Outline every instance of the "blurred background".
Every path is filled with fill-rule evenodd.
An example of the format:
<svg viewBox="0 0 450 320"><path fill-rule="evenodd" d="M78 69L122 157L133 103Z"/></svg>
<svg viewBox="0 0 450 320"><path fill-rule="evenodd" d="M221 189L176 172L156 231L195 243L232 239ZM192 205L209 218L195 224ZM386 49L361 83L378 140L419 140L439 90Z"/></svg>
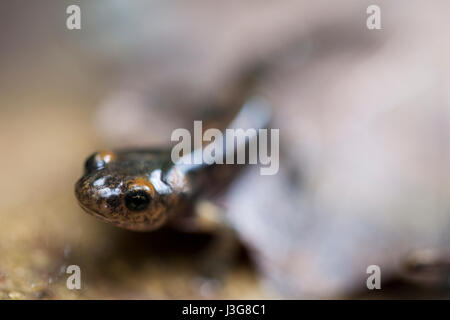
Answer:
<svg viewBox="0 0 450 320"><path fill-rule="evenodd" d="M449 2L443 1L322 1L132 1L9 1L0 3L0 177L0 299L101 299L230 298L241 299L280 298L449 298L450 222L449 122L450 86ZM258 89L274 107L273 128L280 128L281 164L279 175L261 177L253 166L232 186L222 208L237 232L242 248L221 285L199 277L197 260L214 235L190 235L163 230L150 234L134 233L111 227L85 214L77 205L73 190L87 156L96 150L130 146L168 145L173 128L191 128L193 120L221 108L232 108L227 103L248 71L262 63L268 67L258 80ZM74 263L82 269L82 290L67 290L65 268ZM375 264L381 267L382 289L371 291L366 288L367 266ZM75 3L81 7L81 30L66 29L67 7ZM366 8L373 3L381 7L381 30L368 30Z"/></svg>

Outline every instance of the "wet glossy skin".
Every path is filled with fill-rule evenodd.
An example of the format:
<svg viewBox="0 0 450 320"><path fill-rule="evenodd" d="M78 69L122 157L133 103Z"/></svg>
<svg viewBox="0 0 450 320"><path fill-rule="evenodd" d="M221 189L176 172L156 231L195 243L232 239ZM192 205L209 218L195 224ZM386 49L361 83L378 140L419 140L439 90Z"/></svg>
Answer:
<svg viewBox="0 0 450 320"><path fill-rule="evenodd" d="M148 150L150 151L121 151L113 152L105 151L96 153L89 157L85 164L85 174L76 182L75 193L80 205L86 212L114 225L124 228L137 231L149 231L159 228L172 216L182 209L191 192L189 181L185 174L174 165L170 158L170 151Z"/></svg>

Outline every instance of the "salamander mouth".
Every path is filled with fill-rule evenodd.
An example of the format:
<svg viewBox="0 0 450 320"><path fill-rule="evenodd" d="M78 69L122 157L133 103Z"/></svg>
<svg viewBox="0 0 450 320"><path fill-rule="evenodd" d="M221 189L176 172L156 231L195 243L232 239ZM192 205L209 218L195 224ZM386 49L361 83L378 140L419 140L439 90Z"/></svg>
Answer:
<svg viewBox="0 0 450 320"><path fill-rule="evenodd" d="M78 201L79 206L87 213L91 215L99 218L103 220L108 220L108 218L102 214L95 211L94 211L86 206L80 201Z"/></svg>
<svg viewBox="0 0 450 320"><path fill-rule="evenodd" d="M87 213L92 216L104 222L106 222L114 225L118 227L133 231L141 232L145 232L154 228L150 228L144 224L136 224L130 223L123 221L118 221L110 218L85 206L82 202L78 201L79 206Z"/></svg>

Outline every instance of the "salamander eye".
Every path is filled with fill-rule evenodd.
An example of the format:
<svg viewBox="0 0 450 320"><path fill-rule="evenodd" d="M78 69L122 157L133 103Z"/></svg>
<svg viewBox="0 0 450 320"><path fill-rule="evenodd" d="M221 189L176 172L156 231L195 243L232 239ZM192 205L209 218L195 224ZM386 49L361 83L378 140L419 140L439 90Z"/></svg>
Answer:
<svg viewBox="0 0 450 320"><path fill-rule="evenodd" d="M85 163L85 168L86 172L103 169L107 163L111 162L115 157L114 153L107 151L101 151L103 152L99 152L95 153L88 158Z"/></svg>
<svg viewBox="0 0 450 320"><path fill-rule="evenodd" d="M97 161L97 154L94 154L88 158L85 163L85 171L88 172L95 170L98 170L104 167L104 162L102 161Z"/></svg>
<svg viewBox="0 0 450 320"><path fill-rule="evenodd" d="M127 208L131 211L140 211L144 210L149 206L151 199L149 193L143 190L133 190L128 192L125 196L125 204Z"/></svg>

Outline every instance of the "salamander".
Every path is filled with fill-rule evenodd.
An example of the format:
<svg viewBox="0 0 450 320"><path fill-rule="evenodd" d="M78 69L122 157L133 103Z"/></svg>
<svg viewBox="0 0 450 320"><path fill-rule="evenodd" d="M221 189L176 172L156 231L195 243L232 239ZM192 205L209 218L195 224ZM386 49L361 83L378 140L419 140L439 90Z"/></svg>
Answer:
<svg viewBox="0 0 450 320"><path fill-rule="evenodd" d="M218 190L220 186L227 185L237 174L244 165L218 164L214 163L186 164L185 157L195 157L197 152L203 152L204 148L193 150L191 154L184 155L176 161L172 161L171 148L148 149L105 151L96 152L87 159L85 163L83 176L75 183L75 194L81 207L88 213L106 222L119 227L135 231L150 231L155 230L172 221L189 221L189 219L178 219L189 214L193 204L197 199L212 193L211 190ZM227 128L263 128L267 126L270 118L268 105L259 98L253 97L246 102ZM242 145L236 142L234 150L224 150L222 156L226 159L227 153L231 151L235 154L238 149L246 146L251 139L257 139L257 136L247 136Z"/></svg>

